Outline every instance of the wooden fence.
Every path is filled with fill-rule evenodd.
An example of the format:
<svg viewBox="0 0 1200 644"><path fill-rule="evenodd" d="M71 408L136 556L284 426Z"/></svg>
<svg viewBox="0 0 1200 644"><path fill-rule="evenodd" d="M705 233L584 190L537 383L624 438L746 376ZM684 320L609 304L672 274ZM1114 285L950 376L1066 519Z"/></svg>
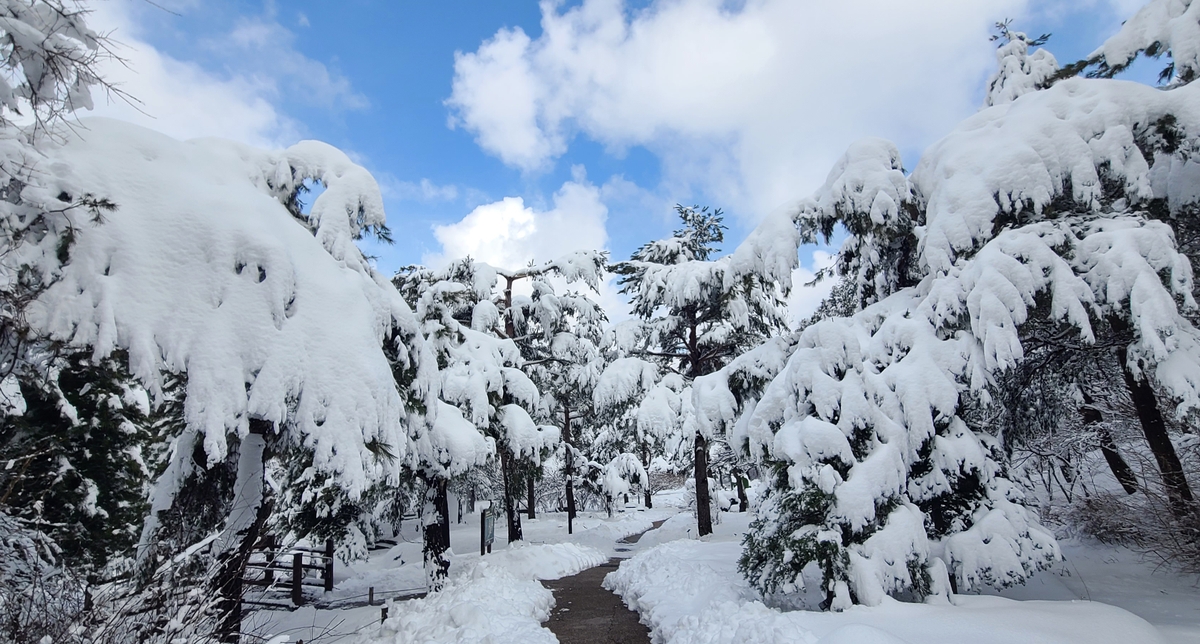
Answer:
<svg viewBox="0 0 1200 644"><path fill-rule="evenodd" d="M319 587L327 592L333 590L334 545L332 540L326 540L323 549L295 547L280 549L275 535L263 535L256 544L242 580L244 584L279 589L288 588L293 606L304 605L303 587ZM268 602L243 599L243 603L258 604L283 608L287 606ZM309 577L307 571L319 571L319 576L315 579Z"/></svg>

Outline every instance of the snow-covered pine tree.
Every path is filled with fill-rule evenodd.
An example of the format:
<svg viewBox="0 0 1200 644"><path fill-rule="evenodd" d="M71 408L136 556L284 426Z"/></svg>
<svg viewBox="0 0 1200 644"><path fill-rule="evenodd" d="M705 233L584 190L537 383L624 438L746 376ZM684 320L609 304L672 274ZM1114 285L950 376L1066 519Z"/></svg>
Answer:
<svg viewBox="0 0 1200 644"><path fill-rule="evenodd" d="M520 296L513 296L512 283L526 276L559 272L578 277L570 258L511 275L468 258L456 261L439 271L411 266L395 276L396 284L414 306L441 368L441 399L460 408L467 419L494 441L502 463L509 542L523 539L517 504L527 479L559 438L557 427L536 425L531 416L537 413L540 396L536 386L521 369L525 362L515 342ZM506 289L497 293L496 286L499 277L504 277Z"/></svg>
<svg viewBox="0 0 1200 644"><path fill-rule="evenodd" d="M355 245L355 239L384 225L382 202L372 177L335 148L309 141L275 153L215 140L182 143L138 127L104 119L87 120L43 151L58 185L54 195L106 194L117 207L98 222L74 219L69 263L62 265L55 280L26 309L30 328L72 348L90 347L97 361L120 349L128 353L128 370L156 400L162 399L166 380L183 374L185 429L174 439L167 468L156 484L139 552L153 570L160 515L174 507L185 482L230 462L237 471L222 534L211 547L224 566L214 585L224 597L222 631L236 631L235 587L244 556L270 513L263 474L269 457L299 450L308 460L299 477L282 483L297 494L276 496L274 508L285 514L312 500L320 518L340 520L339 498L355 504L376 482L399 479L409 448L409 428L431 404L437 364L425 348L415 319L393 286L374 271ZM306 215L295 213L295 195L308 180L327 186ZM407 386L397 383L382 344L399 340L398 359L415 374ZM345 525L346 543L362 545L351 524Z"/></svg>
<svg viewBox="0 0 1200 644"><path fill-rule="evenodd" d="M640 355L658 363L665 369L681 375L688 381L715 371L736 356L786 328L786 309L783 298L789 285L779 279L778 265L794 265L795 258L778 260L739 256L712 259L725 234L721 210L676 206L683 225L672 237L643 245L626 261L617 263L610 269L620 275L621 292L631 295L635 313L643 322L646 332ZM707 462L709 437L704 426L695 428L693 468L696 484L698 532L702 536L712 532ZM753 243L785 244L794 237L788 234L772 241L756 238Z"/></svg>
<svg viewBox="0 0 1200 644"><path fill-rule="evenodd" d="M591 399L605 361L601 346L606 316L599 305L582 293L572 291L558 296L553 283L543 275L532 279L532 292L527 300L518 300L516 332L525 362L525 369L541 392L537 418L541 422L557 425L560 429L562 443L561 448L568 533L573 533L573 522L577 512L575 489L580 451L576 437L583 428L595 422ZM532 507L535 503L532 497L527 502Z"/></svg>
<svg viewBox="0 0 1200 644"><path fill-rule="evenodd" d="M633 473L634 469L620 464L627 460L626 455L634 455L640 465L640 474L645 475L656 457L672 457L682 442L683 411L684 396L691 396L682 377L675 373L661 374L656 364L637 357L622 357L608 363L594 391L595 422L594 435L587 449L588 458L602 471L607 468L613 471ZM652 507L652 498L647 476L641 476L641 485L646 507Z"/></svg>
<svg viewBox="0 0 1200 644"><path fill-rule="evenodd" d="M1172 400L1179 414L1199 405L1200 335L1183 313L1195 306L1190 265L1178 250L1166 215L1184 216L1200 195L1191 154L1198 125L1188 105L1197 91L1187 84L1168 91L1117 81L1071 79L977 114L927 151L913 175L903 182L894 146L873 140L856 144L814 198L802 204L796 219L807 238L831 229L828 223L881 204L912 203L914 285L889 282L851 318L830 318L804 329L785 370L771 382L746 425L751 448L766 449L777 463L774 490L747 540L742 569L764 591L794 589L805 564L816 561L824 572L823 589L831 606L877 602L884 594L936 592L944 568L961 589L1018 582L1058 555L1052 538L1020 504L1021 492L1005 478L1003 454L995 437L966 425L967 404L989 404L987 387L1025 357L1022 334L1033 318L1076 342L1090 345L1112 328L1123 334L1119 352L1131 393ZM893 247L853 238L845 245L858 257L873 260ZM1178 485L1176 501L1186 503L1184 487Z"/></svg>
<svg viewBox="0 0 1200 644"><path fill-rule="evenodd" d="M45 382L29 379L20 382L23 413L7 415L0 423L0 461L14 463L13 467L0 472L0 510L36 526L59 545L62 562L97 579L112 556L127 557L139 534L146 508L146 495L157 465L160 438L154 435L155 422L148 395L128 373L120 354L93 363L88 351L73 351L55 359Z"/></svg>
<svg viewBox="0 0 1200 644"><path fill-rule="evenodd" d="M1049 87L1056 79L1059 69L1057 61L1049 51L1041 47L1049 40L1049 34L1044 34L1036 38L1031 38L1024 33L1010 30L1011 20L995 24L997 33L991 37L993 41L999 42L997 52L998 68L988 80L984 108L1010 102L1022 95ZM1038 47L1030 54L1030 48Z"/></svg>

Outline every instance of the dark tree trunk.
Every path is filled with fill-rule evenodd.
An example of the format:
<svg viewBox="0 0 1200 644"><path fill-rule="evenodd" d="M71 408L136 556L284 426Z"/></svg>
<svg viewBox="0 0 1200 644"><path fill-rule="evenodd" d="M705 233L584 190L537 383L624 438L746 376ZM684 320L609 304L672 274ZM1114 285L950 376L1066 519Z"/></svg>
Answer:
<svg viewBox="0 0 1200 644"><path fill-rule="evenodd" d="M573 534L573 521L576 515L576 507L573 486L574 465L573 460L574 454L571 427L570 408L564 406L564 415L563 438L566 448L564 472L566 480L565 485L566 502L568 518L568 533Z"/></svg>
<svg viewBox="0 0 1200 644"><path fill-rule="evenodd" d="M527 487L527 503L528 519L536 519L536 499L535 478L532 471L526 479Z"/></svg>
<svg viewBox="0 0 1200 644"><path fill-rule="evenodd" d="M1114 475L1127 494L1133 494L1137 492L1138 488L1135 474L1119 452L1109 431L1102 423L1103 417L1100 411L1091 405L1092 400L1085 392L1084 397L1084 406L1080 408L1085 426L1094 426L1100 443L1101 452Z"/></svg>
<svg viewBox="0 0 1200 644"><path fill-rule="evenodd" d="M267 458L266 437L271 428L271 423L257 419L250 419L250 435L241 442L238 464L238 479L244 483L236 492L228 524L225 529L230 533L218 540L218 569L213 581L219 600L217 604L217 633L220 642L232 644L239 643L242 625L241 604L245 567L271 510L270 503L266 502L264 490L265 462Z"/></svg>
<svg viewBox="0 0 1200 644"><path fill-rule="evenodd" d="M643 441L641 445L642 459L642 463L643 467L646 472L647 480L643 482L645 505L646 509L652 509L652 492L649 477L650 462L649 449L647 442Z"/></svg>
<svg viewBox="0 0 1200 644"><path fill-rule="evenodd" d="M694 448L696 505L698 526L698 533L701 537L713 533L710 496L708 484L708 442L698 431L695 436L695 443Z"/></svg>
<svg viewBox="0 0 1200 644"><path fill-rule="evenodd" d="M427 479L426 502L425 511L433 513L432 521L426 516L424 523L424 561L430 589L435 592L441 589L448 574L449 562L445 555L450 547L450 527L448 514L447 481L441 478Z"/></svg>
<svg viewBox="0 0 1200 644"><path fill-rule="evenodd" d="M512 543L523 539L521 521L517 506L516 498L520 491L518 477L513 465L511 456L507 451L501 450L501 465L504 487L504 502L506 515L508 535L508 541Z"/></svg>
<svg viewBox="0 0 1200 644"><path fill-rule="evenodd" d="M746 482L744 477L740 470L734 469L732 473L736 486L739 502L739 512L746 512L749 506L748 499L746 492Z"/></svg>
<svg viewBox="0 0 1200 644"><path fill-rule="evenodd" d="M1138 379L1130 372L1126 347L1122 346L1118 348L1118 357L1124 374L1125 380L1144 432L1160 471L1173 513L1180 517L1185 516L1192 511L1194 498L1186 480L1181 463L1171 442L1152 387L1146 379Z"/></svg>
<svg viewBox="0 0 1200 644"><path fill-rule="evenodd" d="M447 483L446 479L438 479L436 487L436 505L439 521L439 525L442 532L442 539L445 544L447 549L450 547L450 528Z"/></svg>
<svg viewBox="0 0 1200 644"><path fill-rule="evenodd" d="M694 468L698 534L702 537L713 532L712 523L710 493L708 485L708 442L698 431L694 440ZM698 323L694 310L688 313L689 325L688 350L690 363L688 370L689 380L694 381L696 377L703 375L697 329Z"/></svg>

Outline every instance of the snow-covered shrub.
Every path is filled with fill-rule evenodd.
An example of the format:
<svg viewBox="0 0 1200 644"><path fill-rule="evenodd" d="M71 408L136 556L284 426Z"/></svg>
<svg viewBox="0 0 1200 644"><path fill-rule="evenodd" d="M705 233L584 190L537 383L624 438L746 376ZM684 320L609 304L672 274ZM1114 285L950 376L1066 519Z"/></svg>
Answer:
<svg viewBox="0 0 1200 644"><path fill-rule="evenodd" d="M47 641L70 641L78 619L85 607L86 580L63 565L57 544L34 525L0 511L0 639L17 644L37 644Z"/></svg>

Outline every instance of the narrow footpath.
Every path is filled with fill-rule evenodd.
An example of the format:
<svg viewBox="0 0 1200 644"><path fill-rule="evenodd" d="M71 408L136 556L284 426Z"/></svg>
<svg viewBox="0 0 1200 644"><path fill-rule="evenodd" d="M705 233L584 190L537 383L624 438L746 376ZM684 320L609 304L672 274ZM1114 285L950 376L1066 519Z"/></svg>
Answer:
<svg viewBox="0 0 1200 644"><path fill-rule="evenodd" d="M555 634L561 644L650 644L649 631L640 621L637 613L628 609L619 597L601 586L605 576L617 568L620 560L614 558L605 563L569 577L543 582L554 594L557 604L545 626ZM623 538L620 543L635 544L645 532ZM652 529L658 528L664 521L654 522Z"/></svg>

